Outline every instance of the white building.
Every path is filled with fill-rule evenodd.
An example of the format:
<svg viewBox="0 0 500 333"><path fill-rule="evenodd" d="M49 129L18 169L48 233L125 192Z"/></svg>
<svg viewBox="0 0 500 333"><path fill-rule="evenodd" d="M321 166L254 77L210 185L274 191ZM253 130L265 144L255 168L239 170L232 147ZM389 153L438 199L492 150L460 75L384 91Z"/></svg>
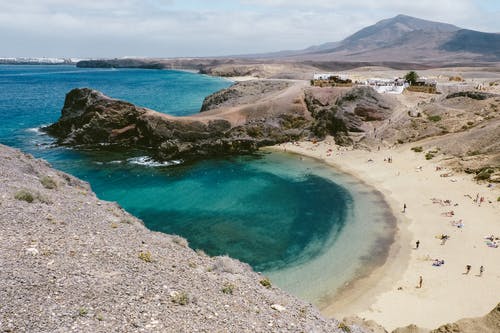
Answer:
<svg viewBox="0 0 500 333"><path fill-rule="evenodd" d="M398 78L390 79L374 78L370 78L364 84L371 87L379 93L384 94L382 93L401 94L409 85L404 79Z"/></svg>
<svg viewBox="0 0 500 333"><path fill-rule="evenodd" d="M336 77L340 79L341 80L348 80L349 78L349 76L345 74L335 73L316 73L313 75L313 79L316 80L329 80L331 76L332 77Z"/></svg>

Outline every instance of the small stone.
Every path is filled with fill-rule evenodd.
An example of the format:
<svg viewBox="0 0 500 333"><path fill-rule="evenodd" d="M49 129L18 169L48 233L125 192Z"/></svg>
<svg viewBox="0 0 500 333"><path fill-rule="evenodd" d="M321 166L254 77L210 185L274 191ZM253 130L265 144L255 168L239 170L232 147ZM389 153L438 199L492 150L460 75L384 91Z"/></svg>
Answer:
<svg viewBox="0 0 500 333"><path fill-rule="evenodd" d="M40 254L39 253L38 249L34 248L27 248L26 251L27 254L36 255Z"/></svg>
<svg viewBox="0 0 500 333"><path fill-rule="evenodd" d="M281 312L287 309L283 306L278 304L274 304L270 306L272 307L271 308L279 312Z"/></svg>

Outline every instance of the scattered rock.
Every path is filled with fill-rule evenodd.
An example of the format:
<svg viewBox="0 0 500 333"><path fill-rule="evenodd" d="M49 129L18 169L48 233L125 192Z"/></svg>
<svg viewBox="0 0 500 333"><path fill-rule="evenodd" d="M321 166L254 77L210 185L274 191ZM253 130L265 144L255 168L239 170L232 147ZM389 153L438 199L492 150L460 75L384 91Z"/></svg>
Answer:
<svg viewBox="0 0 500 333"><path fill-rule="evenodd" d="M270 306L272 307L271 308L279 312L282 312L286 310L287 309L283 306L278 304L274 304Z"/></svg>

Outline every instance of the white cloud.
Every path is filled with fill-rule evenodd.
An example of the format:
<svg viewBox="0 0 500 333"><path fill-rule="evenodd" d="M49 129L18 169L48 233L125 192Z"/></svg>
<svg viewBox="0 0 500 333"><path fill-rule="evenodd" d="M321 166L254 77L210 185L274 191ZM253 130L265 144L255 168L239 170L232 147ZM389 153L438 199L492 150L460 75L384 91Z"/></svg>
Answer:
<svg viewBox="0 0 500 333"><path fill-rule="evenodd" d="M454 24L471 28L500 32L497 21L498 14L477 5L479 0L423 0L408 2L380 0L376 1L328 0L241 0L237 1L167 0L20 0L14 1L0 0L0 56L42 55L47 56L86 56L90 57L131 55L158 56L192 56L215 55L261 52L288 49L298 49L320 43L339 40L361 28L400 13Z"/></svg>

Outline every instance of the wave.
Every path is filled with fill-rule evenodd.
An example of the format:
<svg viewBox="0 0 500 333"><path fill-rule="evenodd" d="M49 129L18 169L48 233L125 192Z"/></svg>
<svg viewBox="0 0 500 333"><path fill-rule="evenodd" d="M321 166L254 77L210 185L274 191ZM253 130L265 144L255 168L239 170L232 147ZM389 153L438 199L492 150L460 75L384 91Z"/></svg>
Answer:
<svg viewBox="0 0 500 333"><path fill-rule="evenodd" d="M50 125L51 124L43 124L37 127L29 128L26 129L27 133L28 132L34 133L38 135L47 135L46 133L41 130L41 129Z"/></svg>
<svg viewBox="0 0 500 333"><path fill-rule="evenodd" d="M178 160L162 161L162 162L154 160L154 159L148 156L142 156L138 157L135 157L127 159L128 164L132 164L150 167L162 167L169 166L178 165L183 163L183 160Z"/></svg>

